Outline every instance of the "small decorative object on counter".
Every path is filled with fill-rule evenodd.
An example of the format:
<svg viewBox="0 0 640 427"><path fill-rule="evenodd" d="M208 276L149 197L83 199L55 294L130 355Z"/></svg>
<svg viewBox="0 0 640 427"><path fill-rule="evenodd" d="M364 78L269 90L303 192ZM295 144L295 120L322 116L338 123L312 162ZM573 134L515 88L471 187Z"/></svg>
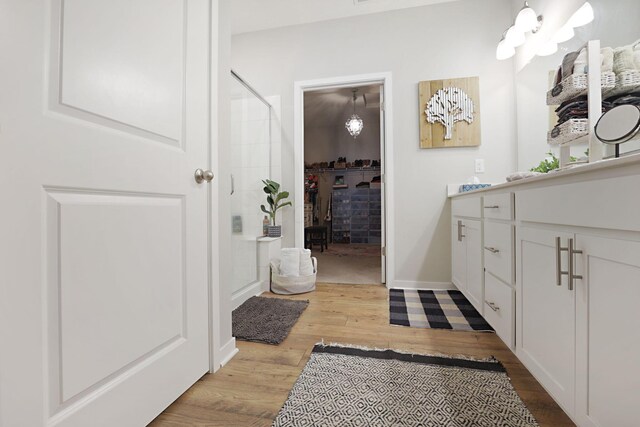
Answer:
<svg viewBox="0 0 640 427"><path fill-rule="evenodd" d="M270 222L268 216L265 215L263 221L263 236L267 236L268 234L268 229Z"/></svg>
<svg viewBox="0 0 640 427"><path fill-rule="evenodd" d="M462 184L464 185L460 185L459 190L460 193L465 192L471 191L484 188L491 187L491 184Z"/></svg>
<svg viewBox="0 0 640 427"><path fill-rule="evenodd" d="M289 197L289 192L284 191L280 192L280 183L267 179L262 181L265 186L263 190L267 195L267 201L269 205L269 209L266 208L265 205L261 205L262 212L268 214L273 224L268 226L268 237L281 237L281 226L276 225L276 214L278 210L286 206L290 206L293 204L289 201L284 200Z"/></svg>

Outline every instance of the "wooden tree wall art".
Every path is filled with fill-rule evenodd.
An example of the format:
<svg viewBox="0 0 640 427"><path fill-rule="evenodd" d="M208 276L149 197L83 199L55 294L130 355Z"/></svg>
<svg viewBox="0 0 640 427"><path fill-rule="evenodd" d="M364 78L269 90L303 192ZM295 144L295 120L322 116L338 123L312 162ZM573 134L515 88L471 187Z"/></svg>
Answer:
<svg viewBox="0 0 640 427"><path fill-rule="evenodd" d="M480 145L480 115L479 92L479 77L474 77L457 79L425 81L419 83L420 114L420 148L468 147Z"/></svg>

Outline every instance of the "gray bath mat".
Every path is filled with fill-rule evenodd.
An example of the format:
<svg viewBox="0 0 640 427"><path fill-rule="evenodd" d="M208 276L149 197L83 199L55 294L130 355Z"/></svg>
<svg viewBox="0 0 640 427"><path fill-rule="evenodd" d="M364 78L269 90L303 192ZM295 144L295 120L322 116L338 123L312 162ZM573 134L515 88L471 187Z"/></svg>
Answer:
<svg viewBox="0 0 640 427"><path fill-rule="evenodd" d="M420 426L481 427L533 427L538 425L513 388L503 366L494 359L477 360L465 357L459 358L401 353L393 350L378 350L319 344L314 347L312 354L272 427L319 426L383 426L406 427Z"/></svg>
<svg viewBox="0 0 640 427"><path fill-rule="evenodd" d="M278 298L252 297L232 312L232 324L233 334L237 339L274 344L279 344L287 337L291 329L308 305L308 301L289 300Z"/></svg>

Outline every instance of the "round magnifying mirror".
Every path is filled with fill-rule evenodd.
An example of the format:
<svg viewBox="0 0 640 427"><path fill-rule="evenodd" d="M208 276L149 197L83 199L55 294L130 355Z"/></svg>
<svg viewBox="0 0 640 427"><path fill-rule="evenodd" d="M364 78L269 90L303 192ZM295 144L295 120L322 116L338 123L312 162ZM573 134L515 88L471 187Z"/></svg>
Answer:
<svg viewBox="0 0 640 427"><path fill-rule="evenodd" d="M595 134L598 139L604 143L616 145L631 140L640 130L640 107L633 105L628 104L615 107L603 114L598 121L595 127Z"/></svg>

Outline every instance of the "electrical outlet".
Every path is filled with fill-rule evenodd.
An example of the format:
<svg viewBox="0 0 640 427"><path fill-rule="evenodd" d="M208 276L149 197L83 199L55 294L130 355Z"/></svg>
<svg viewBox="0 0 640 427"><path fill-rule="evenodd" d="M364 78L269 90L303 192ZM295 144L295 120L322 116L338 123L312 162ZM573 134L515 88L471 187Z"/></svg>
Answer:
<svg viewBox="0 0 640 427"><path fill-rule="evenodd" d="M484 159L476 159L475 162L475 173L483 173L485 172L485 168Z"/></svg>

